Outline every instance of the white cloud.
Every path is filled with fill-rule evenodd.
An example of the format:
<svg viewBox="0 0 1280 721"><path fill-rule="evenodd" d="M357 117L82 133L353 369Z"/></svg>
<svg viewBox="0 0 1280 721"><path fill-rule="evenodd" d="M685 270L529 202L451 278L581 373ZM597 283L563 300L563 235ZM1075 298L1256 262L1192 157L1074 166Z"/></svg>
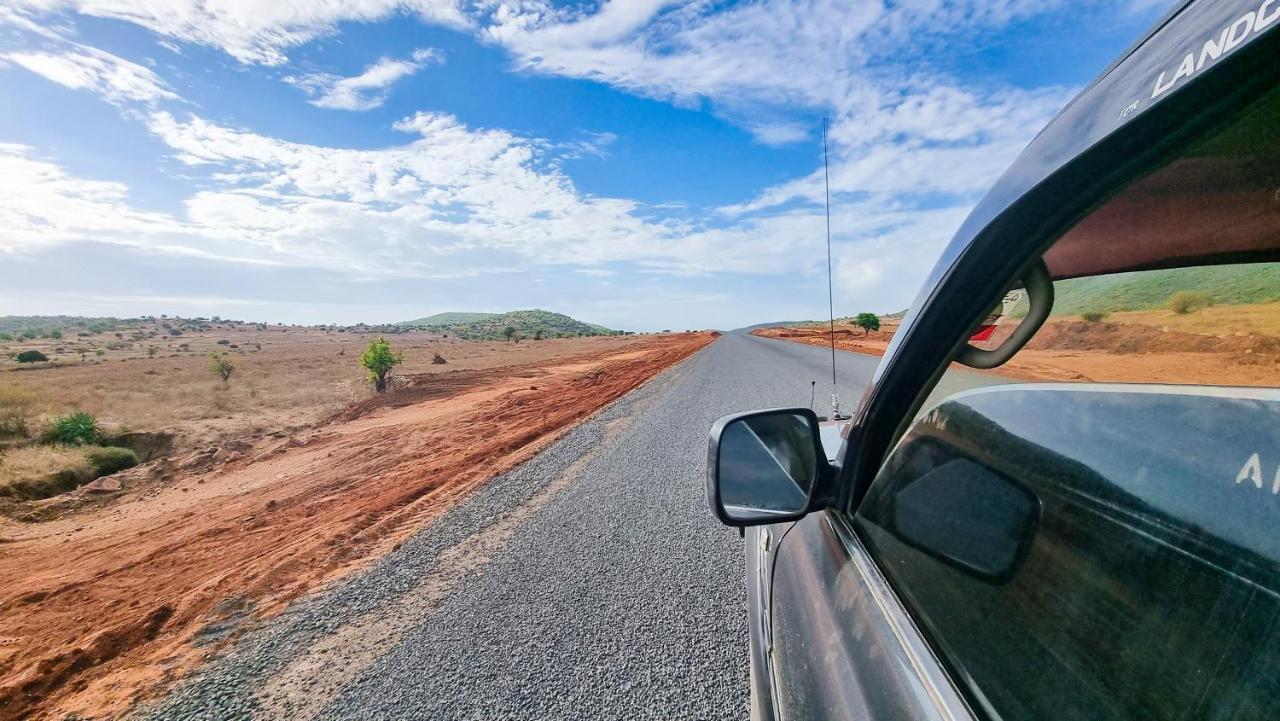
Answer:
<svg viewBox="0 0 1280 721"><path fill-rule="evenodd" d="M72 11L83 15L128 21L174 40L219 48L241 62L278 66L286 62L288 50L316 39L334 34L340 22L375 22L399 14L416 16L424 22L462 29L470 23L457 0L316 0L312 2L236 0L136 0L132 2L117 0L9 0L14 21L26 20L60 11Z"/></svg>
<svg viewBox="0 0 1280 721"><path fill-rule="evenodd" d="M767 145L783 145L801 142L812 138L810 128L802 124L793 122L772 122L766 123L751 124L748 129L758 141Z"/></svg>
<svg viewBox="0 0 1280 721"><path fill-rule="evenodd" d="M73 89L84 89L97 93L109 102L119 105L132 101L149 103L164 99L178 99L177 95L151 70L98 49L82 45L74 45L70 50L58 53L46 52L12 52L0 55L0 59L18 65L51 81Z"/></svg>
<svg viewBox="0 0 1280 721"><path fill-rule="evenodd" d="M584 196L545 156L551 144L497 130L469 128L447 114L420 113L396 123L396 128L415 137L404 144L370 151L301 144L228 127L193 116L181 119L165 111L152 111L146 127L194 172L205 171L209 187L186 198L182 217L134 210L124 184L79 178L21 146L5 146L0 156L2 225L16 230L0 243L0 249L20 250L78 241L117 243L165 252L259 263L338 270L362 276L458 277L517 270L531 265L566 266L604 277L602 265L622 263L659 273L689 276L733 272L774 274L813 271L822 257L823 216L811 210L742 219L727 227L646 218L649 209L630 200ZM852 249L871 238L888 250L892 228L911 228L914 216L890 207L868 203L837 212L837 243Z"/></svg>
<svg viewBox="0 0 1280 721"><path fill-rule="evenodd" d="M443 55L434 49L426 48L414 51L408 60L383 57L356 76L345 77L324 73L285 77L286 81L305 90L315 98L308 102L319 107L358 111L373 109L382 106L389 95L391 86L400 80L417 72L428 64L443 62Z"/></svg>

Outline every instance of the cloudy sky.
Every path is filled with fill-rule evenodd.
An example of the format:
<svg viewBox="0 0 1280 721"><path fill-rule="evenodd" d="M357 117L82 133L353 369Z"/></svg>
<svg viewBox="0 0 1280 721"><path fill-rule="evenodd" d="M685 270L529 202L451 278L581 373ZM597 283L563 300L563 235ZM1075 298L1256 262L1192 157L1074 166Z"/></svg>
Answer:
<svg viewBox="0 0 1280 721"><path fill-rule="evenodd" d="M630 330L737 326L769 320L823 317L826 309L821 126L830 117L836 312L897 311L910 301L935 257L974 203L1042 125L1165 10L1169 0L620 0L585 2L512 0L0 0L0 314L201 315L305 323L391 322L447 310L492 311L539 307Z"/></svg>

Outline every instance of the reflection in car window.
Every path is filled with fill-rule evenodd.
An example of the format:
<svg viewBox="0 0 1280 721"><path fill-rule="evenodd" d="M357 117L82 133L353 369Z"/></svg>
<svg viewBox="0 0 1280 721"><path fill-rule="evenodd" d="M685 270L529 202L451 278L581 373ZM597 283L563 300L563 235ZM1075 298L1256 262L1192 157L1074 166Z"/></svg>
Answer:
<svg viewBox="0 0 1280 721"><path fill-rule="evenodd" d="M931 411L900 444L857 513L856 525L882 567L975 704L1004 721L1128 719L1271 718L1280 700L1280 661L1273 652L1280 640L1280 507L1271 482L1280 462L1273 435L1280 422L1280 392L1163 392L1046 385L962 393ZM1254 473L1254 451L1272 448L1262 472Z"/></svg>

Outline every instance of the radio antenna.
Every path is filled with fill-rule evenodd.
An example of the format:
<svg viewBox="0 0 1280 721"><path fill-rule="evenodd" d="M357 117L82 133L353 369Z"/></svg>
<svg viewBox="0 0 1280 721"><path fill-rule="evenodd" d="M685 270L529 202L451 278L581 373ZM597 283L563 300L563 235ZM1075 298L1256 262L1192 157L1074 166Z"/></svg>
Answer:
<svg viewBox="0 0 1280 721"><path fill-rule="evenodd" d="M836 348L834 332L834 310L832 272L831 232L828 145L828 119L824 115L823 125L824 189L825 193L826 237L828 282L829 318L829 326L831 357L832 383L832 405L831 420L843 420L848 417L841 414L837 389L836 368Z"/></svg>

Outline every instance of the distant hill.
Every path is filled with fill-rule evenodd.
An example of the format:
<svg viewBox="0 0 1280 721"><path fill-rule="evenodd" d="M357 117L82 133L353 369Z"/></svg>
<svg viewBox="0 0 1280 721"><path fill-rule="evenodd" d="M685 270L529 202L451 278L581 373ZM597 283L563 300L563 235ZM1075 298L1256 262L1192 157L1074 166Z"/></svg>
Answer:
<svg viewBox="0 0 1280 721"><path fill-rule="evenodd" d="M734 329L734 332L748 332L762 328L783 327L788 327L812 324L819 321L803 321L794 320L790 321L780 321L759 323Z"/></svg>
<svg viewBox="0 0 1280 721"><path fill-rule="evenodd" d="M543 337L564 337L614 335L621 333L605 327L580 321L566 315L538 309L514 311L502 314L474 313L445 313L399 324L403 328L428 328L433 331L446 332L465 340L500 340L505 338L504 331L507 327L512 327L523 337L531 337L540 332ZM441 322L441 318L447 319L462 318L454 322Z"/></svg>
<svg viewBox="0 0 1280 721"><path fill-rule="evenodd" d="M442 326L463 324L495 318L502 314L492 313L464 312L446 312L396 324L402 326L425 327Z"/></svg>
<svg viewBox="0 0 1280 721"><path fill-rule="evenodd" d="M1198 267L1124 273L1056 282L1053 315L1074 315L1089 311L1103 311L1108 312L1164 308L1170 296L1179 291L1191 291L1207 294L1215 304L1226 305L1257 303L1280 300L1280 263Z"/></svg>

